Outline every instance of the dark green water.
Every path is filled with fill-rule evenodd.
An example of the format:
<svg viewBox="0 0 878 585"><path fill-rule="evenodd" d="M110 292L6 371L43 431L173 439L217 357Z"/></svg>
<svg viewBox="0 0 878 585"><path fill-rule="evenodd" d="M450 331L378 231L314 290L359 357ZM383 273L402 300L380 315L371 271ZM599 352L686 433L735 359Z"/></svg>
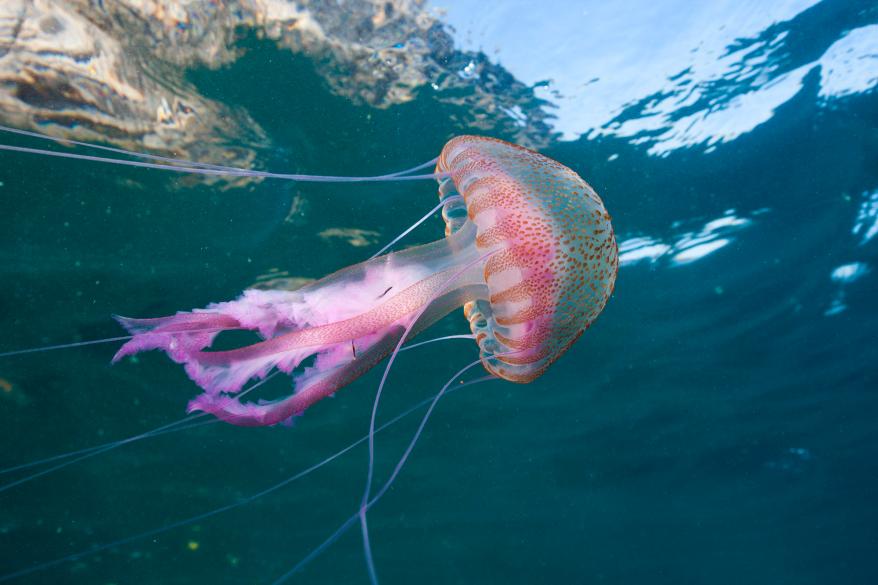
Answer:
<svg viewBox="0 0 878 585"><path fill-rule="evenodd" d="M878 547L878 314L875 307L878 240L866 237L878 217L878 104L874 91L853 92L828 104L821 100L819 70L803 75L802 88L756 128L713 148L676 148L659 157L646 144L612 133L551 143L541 151L580 172L604 198L624 251L651 249L643 261L624 255L615 294L600 319L546 375L527 386L495 381L462 389L440 403L400 480L369 515L373 547L381 583L559 583L866 584L878 581L873 555ZM266 182L246 188L180 187L181 178L167 174L4 153L0 158L0 351L121 335L109 315L154 316L230 298L273 269L315 278L365 258L436 204L435 184L321 185ZM292 427L252 429L216 424L124 446L0 494L0 575L83 550L237 501L329 456L364 434L380 370L315 406ZM19 578L15 584L271 584L357 510L368 459L362 446L299 481L235 511ZM453 120L466 118L426 89L411 103L379 111L333 95L308 60L256 42L246 57L223 71L193 71L191 79L206 95L249 112L279 148L264 156L271 168L313 173L372 174L405 168L434 157L448 138L473 130ZM0 468L133 435L179 419L196 389L177 365L155 352L111 367L112 344L0 359L0 376L11 388L0 395ZM451 341L404 353L393 367L382 403L380 421L435 393L450 375L477 356L469 341ZM815 55L792 50L776 63L782 73L813 59L850 29L877 21L852 3L833 5L790 26L797 48L811 38ZM359 530L353 529L290 583L367 583ZM377 438L378 478L386 477L413 433L419 417L410 417ZM378 231L371 246L360 247L318 234L333 227ZM432 329L437 336L467 331L464 317L455 312ZM408 244L439 238L444 229L438 216L413 234ZM708 255L691 252L697 240L730 240ZM294 197L306 203L294 217L287 217ZM744 93L742 88L719 86L716 95ZM638 118L635 106L619 119Z"/></svg>

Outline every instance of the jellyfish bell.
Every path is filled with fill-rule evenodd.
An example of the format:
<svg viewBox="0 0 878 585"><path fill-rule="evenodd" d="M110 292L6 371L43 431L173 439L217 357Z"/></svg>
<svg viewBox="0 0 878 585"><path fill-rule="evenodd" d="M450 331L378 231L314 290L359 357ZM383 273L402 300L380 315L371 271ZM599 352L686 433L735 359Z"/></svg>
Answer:
<svg viewBox="0 0 878 585"><path fill-rule="evenodd" d="M311 405L355 380L394 351L398 346L461 305L480 349L481 363L490 374L515 382L531 382L556 361L600 314L613 290L618 266L617 247L609 215L595 191L571 169L536 152L496 139L463 135L446 143L436 165L446 237L432 243L380 256L346 268L295 291L247 289L239 299L156 319L116 318L133 336L117 353L113 361L150 349L159 349L184 367L188 375L204 391L189 404L189 411L204 411L230 423L248 426L273 425L300 415ZM294 392L285 398L257 403L241 400L240 391L250 379L264 379L274 368L293 376ZM264 340L226 351L210 351L211 344L224 330L255 330Z"/></svg>
<svg viewBox="0 0 878 585"><path fill-rule="evenodd" d="M451 204L462 209L443 214L446 221L446 233L454 232L468 221L476 226L475 247L499 251L486 260L483 272L489 295L465 303L464 310L480 348L482 363L487 371L509 381L527 383L538 377L571 346L599 315L612 293L618 269L618 252L610 217L597 193L571 169L534 151L496 139L464 136L452 139L443 149L436 169L450 174L440 186L440 193L456 189L464 198Z"/></svg>

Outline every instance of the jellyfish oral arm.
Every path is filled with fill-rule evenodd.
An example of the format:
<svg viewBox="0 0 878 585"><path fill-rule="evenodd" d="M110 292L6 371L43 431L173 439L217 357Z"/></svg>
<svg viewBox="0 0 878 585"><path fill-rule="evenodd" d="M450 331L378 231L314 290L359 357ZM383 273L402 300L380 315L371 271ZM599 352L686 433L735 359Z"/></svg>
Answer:
<svg viewBox="0 0 878 585"><path fill-rule="evenodd" d="M229 393L207 391L190 402L189 411L199 410L208 412L230 423L247 426L277 424L301 413L313 404L346 386L380 362L396 347L420 305L434 295L435 287L447 281L450 275L444 271L413 286L399 295L401 302L389 302L356 318L305 331L308 336L327 334L327 341L319 345L300 346L296 343L297 332L288 334L289 339L276 338L262 343L270 346L275 339L284 341L279 347L264 351L257 345L227 352L203 352L199 355L211 364L219 364L220 369L233 366L240 359L231 355L237 352L244 352L245 356L240 362L245 372L250 368L259 368L260 372L267 372L273 362L282 370L286 371L290 364L277 361L288 356L295 356L293 363L300 363L302 354L317 355L313 365L294 375L295 393L286 399L262 404L242 403ZM428 311L414 324L413 331L421 331L446 314L479 295L480 287L469 285L440 296L429 303ZM377 319L382 314L391 320L395 314L390 309L400 309L405 315L386 324ZM374 327L381 327L377 332L361 333ZM256 356L248 359L246 355L255 352ZM213 365L208 365L205 371L211 372ZM220 358L214 357L220 353L227 354Z"/></svg>
<svg viewBox="0 0 878 585"><path fill-rule="evenodd" d="M205 391L189 404L189 411L202 410L230 423L247 426L272 425L289 419L358 378L390 353L410 325L412 337L454 309L489 294L483 278L484 263L473 251L474 228L463 229L450 238L380 257L344 269L297 291L247 290L238 300L210 305L205 309L157 319L117 319L133 336L115 355L114 360L149 349L164 350ZM262 379L275 368L293 376L295 391L290 397L268 402L247 404L235 396L249 379ZM264 341L226 351L208 351L220 332L240 329L257 331ZM313 357L313 362L304 366L305 360Z"/></svg>

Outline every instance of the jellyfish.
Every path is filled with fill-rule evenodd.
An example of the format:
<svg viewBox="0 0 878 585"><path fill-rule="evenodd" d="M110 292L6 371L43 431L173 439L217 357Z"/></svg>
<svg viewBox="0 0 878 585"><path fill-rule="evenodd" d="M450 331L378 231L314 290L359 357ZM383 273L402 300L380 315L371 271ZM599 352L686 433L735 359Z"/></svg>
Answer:
<svg viewBox="0 0 878 585"><path fill-rule="evenodd" d="M260 426L288 422L318 401L339 391L387 357L405 339L409 339L458 307L462 307L478 347L482 365L491 375L522 384L536 379L571 346L602 311L613 290L618 267L617 248L610 217L596 192L572 170L534 151L496 139L462 135L446 143L436 165L445 237L432 243L382 255L342 269L296 291L247 289L238 299L164 317L142 319L116 317L132 336L114 356L113 362L145 350L159 349L181 365L203 392L189 403L188 411L203 411L235 425ZM270 401L248 402L237 396L248 381L267 377L274 369L292 375L294 391L288 396ZM210 351L216 337L229 329L256 331L262 341L233 349Z"/></svg>
<svg viewBox="0 0 878 585"><path fill-rule="evenodd" d="M444 146L430 175L409 174L425 166L365 180L402 180L436 178L445 237L431 243L375 256L295 290L247 289L237 299L158 318L115 317L130 335L113 357L114 362L146 350L161 350L181 366L201 391L188 405L188 412L198 411L239 426L265 426L291 422L315 403L345 387L390 356L375 399L369 435L370 457L369 472L360 510L292 571L296 570L360 518L371 582L378 583L368 541L365 512L387 489L399 473L438 398L459 375L480 363L490 376L522 384L534 381L568 350L601 313L613 291L618 267L618 252L610 217L596 191L571 169L532 150L497 139L459 135ZM478 347L479 359L459 371L434 398L416 434L391 476L376 495L371 495L375 413L388 370L404 343L461 306ZM97 147L153 161L129 161L0 145L1 149L193 173L312 180L340 181L339 177L318 177L243 170ZM26 574L230 509L234 504L171 525L5 575L0 580ZM249 395L259 384L283 372L293 379L289 395L272 400L251 401ZM260 340L228 349L215 348L223 334L234 331L255 333ZM37 475L2 486L5 490ZM34 133L5 129L35 137ZM85 342L37 350L91 343Z"/></svg>

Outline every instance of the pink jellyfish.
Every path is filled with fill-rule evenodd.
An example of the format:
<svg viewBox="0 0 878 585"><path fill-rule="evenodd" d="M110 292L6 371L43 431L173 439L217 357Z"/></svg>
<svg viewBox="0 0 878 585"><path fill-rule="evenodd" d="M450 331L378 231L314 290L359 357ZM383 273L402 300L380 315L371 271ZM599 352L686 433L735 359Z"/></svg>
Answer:
<svg viewBox="0 0 878 585"><path fill-rule="evenodd" d="M190 402L188 411L203 411L236 425L274 425L304 412L309 406L355 380L410 338L462 305L486 370L503 379L523 383L533 381L568 349L601 312L613 290L618 267L617 247L609 215L595 191L572 170L534 151L496 139L462 135L445 144L436 166L446 237L435 242L380 256L340 270L296 291L247 289L238 299L167 317L148 319L117 318L133 336L115 355L114 361L147 349L161 349L184 367L189 376L204 392ZM248 380L266 378L274 368L293 376L294 392L286 398L258 403L242 401L239 393ZM264 339L258 343L224 351L208 351L216 336L225 330L253 330Z"/></svg>
<svg viewBox="0 0 878 585"><path fill-rule="evenodd" d="M116 318L132 334L113 360L145 350L163 349L204 391L190 402L188 410L205 412L236 425L272 425L291 420L317 401L338 391L391 354L387 369L404 342L461 305L480 350L480 359L459 371L434 398L415 435L390 477L376 495L372 495L375 419L383 378L376 397L369 434L369 472L360 509L319 547L274 583L283 582L360 519L371 583L377 584L365 513L389 488L411 451L435 403L458 376L480 362L493 376L524 384L537 378L572 345L600 314L613 290L618 267L618 251L609 215L594 190L572 170L536 152L500 140L462 135L445 144L432 177L440 180L439 195L447 236L435 242L376 257L344 269L297 290L246 290L238 299L167 317L146 319ZM319 181L412 180L427 177L409 174L427 165L388 175L344 178L270 173L203 164L70 141L75 144L147 159L153 162L132 161L6 145L0 149L191 173ZM250 379L267 379L275 369L293 376L293 394L275 401L245 402L242 388ZM232 350L209 350L218 334L232 330L257 331L263 341ZM109 544L1 576L2 581L114 546ZM231 509L225 507L118 542L125 542ZM110 339L10 352L0 356L104 342ZM52 140L39 134L0 126L3 131ZM32 479L35 475L0 487L0 491Z"/></svg>

